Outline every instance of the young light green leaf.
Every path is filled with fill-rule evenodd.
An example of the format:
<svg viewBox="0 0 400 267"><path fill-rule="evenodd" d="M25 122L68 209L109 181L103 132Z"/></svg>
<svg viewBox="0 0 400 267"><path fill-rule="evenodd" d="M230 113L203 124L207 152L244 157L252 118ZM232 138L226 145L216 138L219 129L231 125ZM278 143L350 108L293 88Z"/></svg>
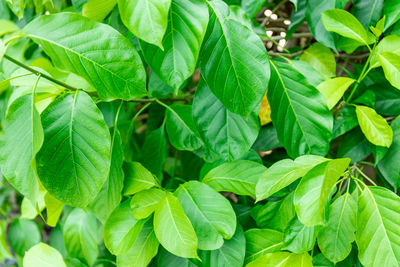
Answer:
<svg viewBox="0 0 400 267"><path fill-rule="evenodd" d="M0 262L4 262L7 259L13 259L13 256L10 251L8 247L6 239L7 231L7 222L4 220L0 220Z"/></svg>
<svg viewBox="0 0 400 267"><path fill-rule="evenodd" d="M210 16L210 20L202 51L200 65L201 72L204 78L211 90L227 109L237 114L247 116L257 108L266 91L270 76L269 62L268 57L263 44L259 37L250 29L234 19L229 17L229 9L227 4L220 0L208 1Z"/></svg>
<svg viewBox="0 0 400 267"><path fill-rule="evenodd" d="M106 16L112 11L117 2L117 0L90 0L85 4L83 5L82 10L82 15L91 19L95 21L99 21L99 22L103 21Z"/></svg>
<svg viewBox="0 0 400 267"><path fill-rule="evenodd" d="M77 91L73 94L67 94L57 99L46 108L42 115L42 123L44 130L44 143L36 158L39 177L42 183L49 193L53 196L66 204L79 207L84 207L92 201L100 190L108 175L110 164L110 136L108 128L104 121L103 116L91 98L84 92Z"/></svg>
<svg viewBox="0 0 400 267"><path fill-rule="evenodd" d="M107 248L112 254L116 255L120 255L125 254L130 250L141 231L146 220L139 220L135 219L132 215L132 211L130 208L130 198L120 204L110 215L107 220L104 226L104 242Z"/></svg>
<svg viewBox="0 0 400 267"><path fill-rule="evenodd" d="M304 154L325 155L328 151L332 132L333 118L323 98L322 94L314 87L308 84L304 76L299 73L291 66L287 64L279 62L272 63L271 80L274 81L270 86L267 94L269 103L271 106L271 115L272 121L277 131L279 140L291 157L295 158Z"/></svg>
<svg viewBox="0 0 400 267"><path fill-rule="evenodd" d="M198 258L197 253L198 239L194 229L189 219L185 214L183 209L178 199L169 192L160 202L155 210L154 221L154 229L156 237L163 247L176 256L188 258Z"/></svg>
<svg viewBox="0 0 400 267"><path fill-rule="evenodd" d="M307 226L312 226L324 223L323 217L323 213L326 202L337 180L342 176L344 172L350 164L350 159L344 158L346 159L335 159L323 162L311 169L302 179L296 189L294 196L294 204L300 221Z"/></svg>
<svg viewBox="0 0 400 267"><path fill-rule="evenodd" d="M50 194L47 191L44 197L45 206L46 206L47 221L46 221L49 226L54 227L56 226L63 209L64 205L62 202L55 198Z"/></svg>
<svg viewBox="0 0 400 267"><path fill-rule="evenodd" d="M212 250L219 249L224 243L223 238L228 239L232 238L236 228L236 216L234 211L228 200L220 194L205 184L195 181L191 181L184 184L180 185L174 194L179 200L185 213L192 224L198 239L198 248L204 250Z"/></svg>
<svg viewBox="0 0 400 267"><path fill-rule="evenodd" d="M392 144L393 136L393 131L384 118L377 114L375 110L371 108L364 106L358 106L357 104L356 109L357 118L361 129L364 134L369 142L378 146L383 146L388 147Z"/></svg>
<svg viewBox="0 0 400 267"><path fill-rule="evenodd" d="M267 169L267 168L260 164L252 161L242 160L237 161L225 163L213 169L203 178L202 182L207 184L211 187L218 191L226 191L235 193L241 195L246 195L250 196L255 197L255 191L257 182L262 175Z"/></svg>
<svg viewBox="0 0 400 267"><path fill-rule="evenodd" d="M373 51L371 55L370 66L370 68L375 68L381 66L380 60L379 59L379 55L380 55L386 52L397 54L400 52L400 36L393 34L384 37Z"/></svg>
<svg viewBox="0 0 400 267"><path fill-rule="evenodd" d="M90 266L94 264L99 252L98 245L98 227L97 223L96 218L93 214L89 213L85 213L82 209L74 208L68 216L64 224L63 229L63 236L65 243L66 250L70 257L77 258Z"/></svg>
<svg viewBox="0 0 400 267"><path fill-rule="evenodd" d="M304 51L300 59L301 60L307 62L318 72L326 79L329 79L336 76L336 63L335 58L333 54L329 48L320 43L316 42Z"/></svg>
<svg viewBox="0 0 400 267"><path fill-rule="evenodd" d="M117 0L121 18L126 27L137 37L148 43L156 45L163 49L162 41L168 25L168 16L171 4L171 0Z"/></svg>
<svg viewBox="0 0 400 267"><path fill-rule="evenodd" d="M385 188L379 187L366 187L362 192L359 198L356 234L356 241L359 253L358 256L362 264L367 267L377 266L383 263L387 266L399 266L400 258L400 242L397 235L400 231L400 225L396 222L400 222L400 198L392 192Z"/></svg>
<svg viewBox="0 0 400 267"><path fill-rule="evenodd" d="M6 51L6 47L1 39L0 40L0 62L1 62Z"/></svg>
<svg viewBox="0 0 400 267"><path fill-rule="evenodd" d="M159 247L159 243L154 233L153 225L151 220L148 220L143 227L134 244L126 254L120 255L117 256L117 266L122 267L146 267L157 253Z"/></svg>
<svg viewBox="0 0 400 267"><path fill-rule="evenodd" d="M24 219L16 219L11 225L8 231L8 242L12 251L16 254L22 258L25 252L35 245L41 241L41 235L38 226L32 221Z"/></svg>
<svg viewBox="0 0 400 267"><path fill-rule="evenodd" d="M333 9L325 11L322 15L322 20L325 27L328 31L335 32L343 36L357 41L367 46L370 42L370 38L367 32L359 21L350 13L344 10L340 9Z"/></svg>
<svg viewBox="0 0 400 267"><path fill-rule="evenodd" d="M160 189L156 188L149 188L151 189L144 190L137 193L132 197L130 204L133 216L138 219L143 219L149 217L155 210L159 202L166 194L166 192Z"/></svg>
<svg viewBox="0 0 400 267"><path fill-rule="evenodd" d="M251 262L260 257L268 253L280 251L283 247L284 244L283 239L284 235L281 232L269 229L251 229L245 232L246 240L246 257L245 262Z"/></svg>
<svg viewBox="0 0 400 267"><path fill-rule="evenodd" d="M309 251L314 247L317 235L317 232L314 226L307 226L301 223L297 217L294 217L289 223L285 230L284 237L284 242L285 244L284 249L285 249L298 254L303 253Z"/></svg>
<svg viewBox="0 0 400 267"><path fill-rule="evenodd" d="M323 82L316 87L321 93L324 97L327 103L329 109L332 109L339 101L342 97L343 95L346 91L355 81L354 79L346 77L339 77L331 79L330 79Z"/></svg>
<svg viewBox="0 0 400 267"><path fill-rule="evenodd" d="M145 190L158 185L157 181L153 174L148 171L143 165L138 162L124 162L123 167L125 175L123 192L123 196L132 195L143 190Z"/></svg>
<svg viewBox="0 0 400 267"><path fill-rule="evenodd" d="M20 30L19 29L19 28L14 22L7 20L0 19L0 37L6 34Z"/></svg>
<svg viewBox="0 0 400 267"><path fill-rule="evenodd" d="M196 67L198 57L203 39L206 31L208 20L208 12L206 3L201 0L186 1L184 0L171 0L171 5L169 15L168 26L162 43L163 51L160 47L140 41L140 44L146 61L154 72L166 83L175 89L177 93L181 86L193 73Z"/></svg>
<svg viewBox="0 0 400 267"><path fill-rule="evenodd" d="M32 95L28 94L15 99L8 109L4 123L5 134L1 137L0 164L2 173L9 183L21 193L27 197L35 204L38 195L39 187L36 175L36 166L34 158L42 145L44 137L42 125L39 114L35 107Z"/></svg>
<svg viewBox="0 0 400 267"><path fill-rule="evenodd" d="M356 223L357 215L357 200L358 192L356 191L352 194L346 193L338 198L330 205L329 212L329 218L327 224L322 227L317 234L318 246L324 255L331 261L335 263L343 260L350 254L352 247L352 243L355 238Z"/></svg>
<svg viewBox="0 0 400 267"><path fill-rule="evenodd" d="M130 42L116 30L109 26L104 24L98 23L74 13L63 13L44 16L40 16L27 25L23 30L30 37L42 47L46 53L53 61L56 66L72 72L86 79L97 91L102 99L106 100L113 99L121 99L128 100L148 94L145 89L146 75L139 55Z"/></svg>
<svg viewBox="0 0 400 267"><path fill-rule="evenodd" d="M323 157L310 155L306 155L298 157L294 160L286 159L279 161L274 164L264 172L260 178L257 183L256 190L257 201L259 201L267 198L295 181L299 178L303 176L312 168L317 164L327 160Z"/></svg>
<svg viewBox="0 0 400 267"><path fill-rule="evenodd" d="M312 261L312 257L308 253L298 254L286 252L275 252L266 254L254 261L246 265L246 267L278 267L276 266L283 267L294 267L292 266L301 267L313 267Z"/></svg>
<svg viewBox="0 0 400 267"><path fill-rule="evenodd" d="M24 256L23 261L23 266L36 267L50 266L61 267L67 267L63 259L61 254L54 248L44 243L39 243L27 251Z"/></svg>
<svg viewBox="0 0 400 267"><path fill-rule="evenodd" d="M379 54L379 61L383 68L385 75L387 79L392 85L398 89L400 89L400 56L397 54L390 52L386 52Z"/></svg>

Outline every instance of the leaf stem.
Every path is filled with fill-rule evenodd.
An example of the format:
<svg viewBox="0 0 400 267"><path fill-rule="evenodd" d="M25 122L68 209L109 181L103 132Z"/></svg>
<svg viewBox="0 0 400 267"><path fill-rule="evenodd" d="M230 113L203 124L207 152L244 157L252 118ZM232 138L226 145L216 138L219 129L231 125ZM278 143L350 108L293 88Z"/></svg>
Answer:
<svg viewBox="0 0 400 267"><path fill-rule="evenodd" d="M377 186L377 184L370 178L364 173L355 165L354 164L354 168L366 179L372 184L375 186Z"/></svg>

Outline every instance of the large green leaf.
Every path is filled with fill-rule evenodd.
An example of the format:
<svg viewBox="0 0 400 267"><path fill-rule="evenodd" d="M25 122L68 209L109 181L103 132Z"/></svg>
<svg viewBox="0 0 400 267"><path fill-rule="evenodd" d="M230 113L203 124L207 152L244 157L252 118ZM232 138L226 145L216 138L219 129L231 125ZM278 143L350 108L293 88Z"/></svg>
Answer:
<svg viewBox="0 0 400 267"><path fill-rule="evenodd" d="M130 250L141 231L146 220L139 220L135 219L132 215L132 211L130 208L130 198L120 204L111 214L108 218L104 226L104 242L107 248L112 254L117 255L126 254Z"/></svg>
<svg viewBox="0 0 400 267"><path fill-rule="evenodd" d="M259 37L250 29L234 19L229 17L229 8L223 1L219 0L208 1L210 13L210 20L202 50L200 67L203 77L216 97L221 101L226 108L235 113L247 116L258 107L267 88L270 74L268 57L263 44Z"/></svg>
<svg viewBox="0 0 400 267"><path fill-rule="evenodd" d="M204 177L202 181L218 191L226 191L235 193L241 195L246 195L250 196L255 197L255 191L257 182L259 179L267 169L267 168L260 164L256 162L244 160L240 160L232 162L225 163L213 169Z"/></svg>
<svg viewBox="0 0 400 267"><path fill-rule="evenodd" d="M163 48L162 41L167 28L169 11L172 0L118 0L118 5L122 21L126 26L134 35L147 42Z"/></svg>
<svg viewBox="0 0 400 267"><path fill-rule="evenodd" d="M285 159L277 162L271 166L268 170L264 172L260 178L257 183L256 190L257 201L259 201L267 198L295 181L299 178L303 176L312 168L317 164L326 160L325 158L317 156L309 155L305 155L299 157L294 160L289 159Z"/></svg>
<svg viewBox="0 0 400 267"><path fill-rule="evenodd" d="M384 0L355 0L353 4L352 12L355 16L361 23L364 27L368 29L370 25L375 25L382 16L382 12L384 4Z"/></svg>
<svg viewBox="0 0 400 267"><path fill-rule="evenodd" d="M317 235L318 246L324 255L331 261L335 263L343 260L350 254L352 247L352 243L355 238L356 223L357 215L357 197L358 192L357 191L352 194L346 193L338 198L330 205L328 222L320 229Z"/></svg>
<svg viewBox="0 0 400 267"><path fill-rule="evenodd" d="M98 236L99 234L96 217L90 213L86 213L81 209L75 208L68 216L64 224L63 229L63 236L65 243L66 250L70 257L77 258L82 261L90 265L93 265L97 257L99 252L98 245Z"/></svg>
<svg viewBox="0 0 400 267"><path fill-rule="evenodd" d="M101 98L106 100L111 99L121 99L128 100L148 94L145 89L146 75L139 55L128 39L127 39L110 26L104 24L98 23L74 13L59 13L54 15L40 16L25 27L24 32L42 47L58 67L68 70L86 79L98 92Z"/></svg>
<svg viewBox="0 0 400 267"><path fill-rule="evenodd" d="M211 91L206 82L202 79L199 83L196 91L192 109L194 121L201 136L206 146L211 151L206 153L206 158L214 162L215 158L229 161L237 159L247 153L256 139L259 131L259 125L258 112L253 112L246 118L231 112L223 105Z"/></svg>
<svg viewBox="0 0 400 267"><path fill-rule="evenodd" d="M194 229L189 219L185 214L183 209L178 199L169 192L160 202L155 210L154 221L154 230L158 240L164 248L165 248L170 252L180 257L191 258L198 258L197 254L198 240Z"/></svg>
<svg viewBox="0 0 400 267"><path fill-rule="evenodd" d="M343 174L349 165L350 159L335 159L321 163L316 166L307 173L300 182L296 189L294 196L294 204L300 221L307 226L312 226L324 223L323 217L323 213L326 202L336 182Z"/></svg>
<svg viewBox="0 0 400 267"><path fill-rule="evenodd" d="M284 244L283 239L283 233L281 232L269 229L251 229L245 232L246 240L246 262L250 262L255 260L255 259L264 255L268 253L280 251Z"/></svg>
<svg viewBox="0 0 400 267"><path fill-rule="evenodd" d="M296 157L306 154L324 155L328 152L333 124L333 118L320 92L314 87L308 84L304 76L297 72L294 68L287 64L279 62L275 62L272 64L271 81L268 92L268 98L271 108L271 115L272 121L277 130L278 136L281 143L291 157Z"/></svg>
<svg viewBox="0 0 400 267"><path fill-rule="evenodd" d="M381 64L383 68L385 75L387 79L392 85L398 89L400 89L400 56L397 54L390 52L385 52L380 54L379 55L379 61Z"/></svg>
<svg viewBox="0 0 400 267"><path fill-rule="evenodd" d="M171 0L171 5L169 15L168 26L162 42L163 51L160 47L140 41L140 44L146 61L154 72L165 82L172 87L177 92L181 86L193 73L195 69L202 42L206 31L208 20L208 12L207 7L204 1L200 0L187 1L183 0ZM148 24L145 29L148 31Z"/></svg>
<svg viewBox="0 0 400 267"><path fill-rule="evenodd" d="M384 146L388 147L392 144L393 136L393 132L392 130L384 118L377 114L375 110L371 108L364 106L360 106L356 105L356 111L357 117L362 131L368 140L370 142L378 146Z"/></svg>
<svg viewBox="0 0 400 267"><path fill-rule="evenodd" d="M41 241L41 235L38 226L32 221L24 219L16 219L11 225L8 231L8 243L13 252L19 256L24 256L25 252L35 245Z"/></svg>
<svg viewBox="0 0 400 267"><path fill-rule="evenodd" d="M398 222L400 221L400 198L392 192L385 188L379 187L366 187L362 192L359 198L359 204L357 220L356 241L359 253L358 256L362 264L367 267L378 266L399 266L400 258L400 241L398 237L400 230L400 226Z"/></svg>
<svg viewBox="0 0 400 267"><path fill-rule="evenodd" d="M138 162L125 162L123 166L124 171L125 175L124 184L123 195L132 195L143 190L145 190L158 185L157 181L153 174L146 169L143 165Z"/></svg>
<svg viewBox="0 0 400 267"><path fill-rule="evenodd" d="M329 48L320 43L316 42L304 51L300 59L301 60L307 62L318 72L326 79L328 79L336 76L336 63L335 58L333 54Z"/></svg>
<svg viewBox="0 0 400 267"><path fill-rule="evenodd" d="M151 215L155 210L159 202L166 194L166 192L160 189L156 188L149 188L151 189L141 191L135 194L132 198L130 204L132 211L133 216L138 219L142 219L147 217Z"/></svg>
<svg viewBox="0 0 400 267"><path fill-rule="evenodd" d="M323 82L316 87L321 93L324 97L327 103L329 109L332 109L339 101L342 97L346 91L355 81L354 79L346 77L337 77Z"/></svg>
<svg viewBox="0 0 400 267"><path fill-rule="evenodd" d="M43 131L40 116L35 107L32 95L24 95L14 101L8 109L4 124L5 134L1 137L0 164L2 173L9 183L21 193L27 197L32 201L35 201L38 194L39 187L35 172L36 167L34 157L42 145L43 141Z"/></svg>
<svg viewBox="0 0 400 267"><path fill-rule="evenodd" d="M234 211L228 200L220 194L205 184L195 181L191 181L179 186L175 193L181 204L185 213L192 224L198 238L198 248L204 250L214 250L220 248L224 242L223 238L228 239L232 238L236 228L236 216Z"/></svg>
<svg viewBox="0 0 400 267"><path fill-rule="evenodd" d="M73 94L67 94L57 99L46 108L42 115L42 123L44 130L44 143L42 148L37 155L37 163L39 178L49 193L66 204L81 207L85 207L88 203L94 199L106 180L109 172L110 162L110 135L102 114L90 97L84 92L77 91Z"/></svg>
<svg viewBox="0 0 400 267"><path fill-rule="evenodd" d="M284 237L285 249L298 254L312 250L315 244L317 233L315 226L307 226L301 223L297 217L294 217L289 223L285 230Z"/></svg>
<svg viewBox="0 0 400 267"><path fill-rule="evenodd" d="M23 266L35 267L52 266L63 267L67 267L63 259L61 254L54 248L44 243L39 243L27 251L24 256L23 261Z"/></svg>
<svg viewBox="0 0 400 267"><path fill-rule="evenodd" d="M386 17L385 30L387 29L394 24L400 19L400 12L398 12L400 7L400 2L396 0L385 0L384 2L383 13L385 16Z"/></svg>
<svg viewBox="0 0 400 267"><path fill-rule="evenodd" d="M308 253L298 254L286 252L276 252L274 253L268 253L245 266L248 267L278 267L276 266L283 267L313 267L312 261L312 257Z"/></svg>

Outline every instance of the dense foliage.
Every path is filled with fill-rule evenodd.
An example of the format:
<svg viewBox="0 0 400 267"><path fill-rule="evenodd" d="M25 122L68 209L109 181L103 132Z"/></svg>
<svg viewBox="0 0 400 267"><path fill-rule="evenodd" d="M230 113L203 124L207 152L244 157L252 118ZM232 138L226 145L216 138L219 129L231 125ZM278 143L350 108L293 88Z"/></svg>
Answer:
<svg viewBox="0 0 400 267"><path fill-rule="evenodd" d="M400 4L397 0L112 0L0 0L0 195L0 266L54 267L113 266L184 266L237 267L280 266L284 267L337 266L395 267L400 265L400 137Z"/></svg>

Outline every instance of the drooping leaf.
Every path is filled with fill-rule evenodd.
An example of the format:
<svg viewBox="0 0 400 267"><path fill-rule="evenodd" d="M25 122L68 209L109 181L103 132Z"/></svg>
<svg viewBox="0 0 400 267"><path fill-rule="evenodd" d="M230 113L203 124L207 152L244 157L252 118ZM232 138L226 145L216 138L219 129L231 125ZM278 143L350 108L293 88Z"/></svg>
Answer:
<svg viewBox="0 0 400 267"><path fill-rule="evenodd" d="M74 13L59 13L46 16L41 16L34 20L25 27L23 31L43 48L46 53L53 61L56 66L72 72L86 79L97 91L102 99L106 100L113 99L122 99L127 100L146 95L145 85L146 75L139 55L128 39L109 26L104 24L98 23Z"/></svg>
<svg viewBox="0 0 400 267"><path fill-rule="evenodd" d="M104 226L104 242L107 248L112 254L116 255L120 255L125 254L130 250L140 233L146 220L139 220L135 219L132 215L132 211L130 208L130 198L120 204L111 214L108 218Z"/></svg>
<svg viewBox="0 0 400 267"><path fill-rule="evenodd" d="M392 130L384 118L377 114L375 110L371 108L364 106L360 106L356 105L356 111L357 117L362 131L368 140L370 142L376 145L389 147L392 143L393 137L393 132Z"/></svg>
<svg viewBox="0 0 400 267"><path fill-rule="evenodd" d="M47 191L44 197L44 200L46 208L47 220L47 224L52 227L56 226L63 209L64 205L62 202L55 198L50 194Z"/></svg>
<svg viewBox="0 0 400 267"><path fill-rule="evenodd" d="M69 256L73 258L77 258L82 261L90 265L93 265L97 257L99 252L98 245L98 228L96 218L93 214L89 213L85 213L82 209L75 208L68 216L64 224L63 229L63 235L67 252Z"/></svg>
<svg viewBox="0 0 400 267"><path fill-rule="evenodd" d="M356 241L359 253L358 256L362 264L367 267L377 266L383 263L388 266L398 266L400 261L400 244L397 233L400 233L400 227L398 223L400 220L400 198L392 192L385 188L379 187L368 187L364 189L359 197L359 204L357 220L356 237Z"/></svg>
<svg viewBox="0 0 400 267"><path fill-rule="evenodd" d="M44 143L42 148L36 157L39 177L42 183L49 193L66 204L81 207L85 207L99 192L107 177L110 165L110 135L102 114L92 100L86 93L77 91L73 94L67 94L59 98L48 106L42 114L42 123L44 130Z"/></svg>
<svg viewBox="0 0 400 267"><path fill-rule="evenodd" d="M155 210L154 221L154 229L156 237L162 246L170 252L179 257L192 258L198 258L197 254L198 240L194 229L189 219L185 214L183 209L178 199L169 192L160 202Z"/></svg>
<svg viewBox="0 0 400 267"><path fill-rule="evenodd" d="M220 194L205 184L195 181L191 181L182 185L176 190L175 195L179 200L195 231L198 239L198 248L204 250L213 250L218 249L222 246L224 242L223 238L228 239L232 238L236 228L236 216L234 211L228 200Z"/></svg>
<svg viewBox="0 0 400 267"><path fill-rule="evenodd" d="M85 4L83 5L82 10L82 15L91 19L95 21L99 21L99 22L103 21L106 16L112 11L117 2L117 0L90 0Z"/></svg>
<svg viewBox="0 0 400 267"><path fill-rule="evenodd" d="M48 266L67 267L63 259L61 254L54 248L44 243L39 243L27 251L24 256L23 261L23 266L38 267Z"/></svg>
<svg viewBox="0 0 400 267"><path fill-rule="evenodd" d="M296 189L294 196L294 204L300 221L307 226L312 226L324 223L323 214L325 204L336 182L343 174L350 162L350 159L334 159L319 164L309 171L300 182Z"/></svg>
<svg viewBox="0 0 400 267"><path fill-rule="evenodd" d="M125 175L123 193L123 195L132 195L143 190L145 190L158 185L157 181L153 174L146 169L143 165L138 162L125 162L123 166L124 171Z"/></svg>
<svg viewBox="0 0 400 267"><path fill-rule="evenodd" d="M270 74L268 57L263 44L257 35L250 29L239 22L229 17L229 8L223 1L219 0L208 1L210 15L210 19L205 39L202 50L200 65L202 75L211 90L227 109L235 113L242 115L247 116L258 107L267 88Z"/></svg>
<svg viewBox="0 0 400 267"><path fill-rule="evenodd" d="M352 243L355 238L356 223L357 215L357 191L352 194L346 193L338 198L330 205L329 212L329 218L327 224L320 229L317 235L318 246L322 252L327 258L335 263L343 260L350 254L352 247Z"/></svg>
<svg viewBox="0 0 400 267"><path fill-rule="evenodd" d="M156 45L163 49L162 41L168 25L168 16L171 4L171 0L117 0L121 18L128 29L136 36L148 43Z"/></svg>
<svg viewBox="0 0 400 267"><path fill-rule="evenodd" d="M159 47L141 41L140 44L146 61L154 72L166 83L175 89L175 93L179 90L184 81L192 75L195 69L202 42L206 31L208 20L208 12L206 4L201 0L186 1L182 0L171 0L171 5L169 14L168 25L162 44L163 50Z"/></svg>
<svg viewBox="0 0 400 267"><path fill-rule="evenodd" d="M312 257L308 253L298 254L286 252L276 252L274 253L268 253L245 266L248 267L277 267L275 266L284 267L290 267L294 266L303 267L313 267L312 261Z"/></svg>
<svg viewBox="0 0 400 267"><path fill-rule="evenodd" d="M400 56L391 52L385 52L380 54L379 55L379 61L383 68L385 75L387 79L392 85L398 89L400 89Z"/></svg>
<svg viewBox="0 0 400 267"><path fill-rule="evenodd" d="M280 251L284 244L283 239L283 233L274 230L268 229L251 229L245 232L246 240L246 263L251 262L260 257L268 253Z"/></svg>
<svg viewBox="0 0 400 267"><path fill-rule="evenodd" d="M285 230L284 237L284 248L292 252L299 254L312 250L315 244L316 240L317 232L314 226L307 226L301 223L297 217L294 217L289 223Z"/></svg>
<svg viewBox="0 0 400 267"><path fill-rule="evenodd" d="M255 193L256 185L258 180L263 174L267 169L262 165L258 163L252 161L242 160L238 160L233 162L225 163L213 169L203 178L202 182L207 184L211 187L218 191L226 191L235 193L241 195L246 195L255 197Z"/></svg>
<svg viewBox="0 0 400 267"><path fill-rule="evenodd" d="M279 140L291 157L297 157L304 154L325 155L329 148L329 143L331 136L333 121L332 115L329 110L322 96L316 88L308 84L303 76L292 67L290 65L275 61L272 65L271 83L268 92L268 99L271 106L271 117L278 134Z"/></svg>
<svg viewBox="0 0 400 267"><path fill-rule="evenodd" d="M333 54L329 48L320 43L316 42L304 51L300 59L301 60L307 62L318 72L326 79L328 79L336 76L336 63L335 58Z"/></svg>
<svg viewBox="0 0 400 267"><path fill-rule="evenodd" d="M323 82L316 87L321 93L324 97L327 103L329 109L332 109L339 101L342 97L343 95L346 91L355 81L354 79L346 77L337 77Z"/></svg>
<svg viewBox="0 0 400 267"><path fill-rule="evenodd" d="M39 188L36 173L36 165L34 161L35 156L41 147L43 142L43 129L39 114L35 107L33 98L30 94L19 97L12 103L8 109L4 124L5 134L1 137L0 164L2 173L9 183L21 193L30 199L34 203L38 194Z"/></svg>
<svg viewBox="0 0 400 267"><path fill-rule="evenodd" d="M133 216L137 219L143 219L151 215L155 210L158 204L163 197L165 197L166 193L166 192L160 189L156 188L149 188L151 189L144 190L137 193L132 197L130 204Z"/></svg>

